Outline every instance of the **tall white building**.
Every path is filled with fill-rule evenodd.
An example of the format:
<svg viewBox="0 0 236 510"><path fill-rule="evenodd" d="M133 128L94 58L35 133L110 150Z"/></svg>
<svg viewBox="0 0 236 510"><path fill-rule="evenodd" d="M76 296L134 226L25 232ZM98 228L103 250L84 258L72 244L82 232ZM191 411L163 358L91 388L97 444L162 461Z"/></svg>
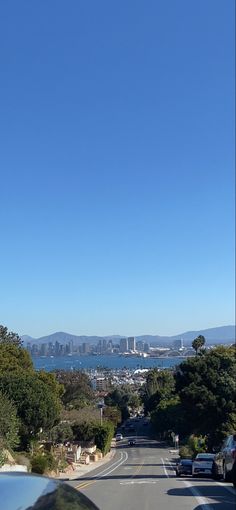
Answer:
<svg viewBox="0 0 236 510"><path fill-rule="evenodd" d="M127 338L121 338L120 341L120 352L122 352L123 353L128 351L128 342Z"/></svg>
<svg viewBox="0 0 236 510"><path fill-rule="evenodd" d="M136 342L134 337L128 337L128 350L130 350L135 351L136 349Z"/></svg>

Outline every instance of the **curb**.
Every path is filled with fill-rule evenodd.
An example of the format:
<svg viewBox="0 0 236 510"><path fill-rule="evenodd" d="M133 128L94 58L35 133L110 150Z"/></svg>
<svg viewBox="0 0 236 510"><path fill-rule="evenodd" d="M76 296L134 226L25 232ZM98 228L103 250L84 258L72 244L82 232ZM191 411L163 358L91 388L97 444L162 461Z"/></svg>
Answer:
<svg viewBox="0 0 236 510"><path fill-rule="evenodd" d="M116 452L115 448L112 448L110 452L108 452L104 458L99 461L91 463L87 465L83 464L78 465L78 469L75 469L72 473L68 474L66 472L64 477L57 477L56 479L59 481L70 481L75 480L84 476L91 471L91 472L101 466L110 461L114 456Z"/></svg>

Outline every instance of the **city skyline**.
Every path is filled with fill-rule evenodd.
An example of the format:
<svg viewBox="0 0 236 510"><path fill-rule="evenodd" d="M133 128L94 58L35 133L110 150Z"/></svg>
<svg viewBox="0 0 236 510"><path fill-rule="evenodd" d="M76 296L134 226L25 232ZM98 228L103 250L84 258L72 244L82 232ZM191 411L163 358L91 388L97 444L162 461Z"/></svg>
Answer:
<svg viewBox="0 0 236 510"><path fill-rule="evenodd" d="M184 0L177 2L154 1L132 0L118 7L107 0L86 4L73 0L67 5L60 0L44 3L12 1L1 6L0 38L3 49L2 62L0 135L2 143L0 157L2 192L0 222L3 247L1 251L0 322L21 335L29 333L37 338L51 331L74 331L81 335L98 335L143 333L173 335L179 332L235 323L235 151L234 2L218 0L191 2Z"/></svg>
<svg viewBox="0 0 236 510"><path fill-rule="evenodd" d="M75 346L81 345L84 343L88 343L91 345L95 343L100 344L100 349L114 342L118 342L122 346L122 350L124 351L135 346L135 342L138 344L147 342L151 343L162 342L167 342L178 340L191 341L199 335L203 335L206 339L207 342L230 342L235 341L236 325L228 325L204 330L186 331L172 336L156 335L143 334L145 335L134 335L130 337L127 335L113 335L103 336L95 335L91 336L81 335L76 335L66 332L55 332L46 336L35 338L28 335L23 335L21 338L24 344L37 342L40 345L46 343L51 345L57 343L66 344L71 343Z"/></svg>

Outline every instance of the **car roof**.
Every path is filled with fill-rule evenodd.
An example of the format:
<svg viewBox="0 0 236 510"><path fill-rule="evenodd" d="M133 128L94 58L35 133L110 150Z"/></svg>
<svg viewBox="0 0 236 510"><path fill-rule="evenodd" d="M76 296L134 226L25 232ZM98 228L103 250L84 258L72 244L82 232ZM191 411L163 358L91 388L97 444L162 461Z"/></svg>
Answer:
<svg viewBox="0 0 236 510"><path fill-rule="evenodd" d="M183 463L192 463L192 459L180 459L180 461L178 462Z"/></svg>

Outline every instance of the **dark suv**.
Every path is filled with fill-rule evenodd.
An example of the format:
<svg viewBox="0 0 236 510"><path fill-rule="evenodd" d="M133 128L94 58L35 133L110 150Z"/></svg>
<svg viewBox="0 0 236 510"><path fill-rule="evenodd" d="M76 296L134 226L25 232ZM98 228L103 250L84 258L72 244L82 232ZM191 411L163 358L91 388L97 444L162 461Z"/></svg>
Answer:
<svg viewBox="0 0 236 510"><path fill-rule="evenodd" d="M223 478L225 482L232 481L236 487L236 434L227 436L221 447L220 451L215 455L213 466L213 474L214 478Z"/></svg>
<svg viewBox="0 0 236 510"><path fill-rule="evenodd" d="M181 477L182 473L184 475L192 475L192 460L190 459L180 459L177 463L175 468L176 474L176 476Z"/></svg>

